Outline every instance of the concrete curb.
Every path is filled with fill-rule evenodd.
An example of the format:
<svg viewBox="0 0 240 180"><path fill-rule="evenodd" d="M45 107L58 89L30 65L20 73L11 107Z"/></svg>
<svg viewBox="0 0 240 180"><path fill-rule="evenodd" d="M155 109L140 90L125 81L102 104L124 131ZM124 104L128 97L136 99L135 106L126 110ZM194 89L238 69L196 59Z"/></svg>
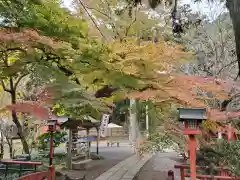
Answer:
<svg viewBox="0 0 240 180"><path fill-rule="evenodd" d="M140 170L145 163L150 159L151 159L152 155L151 154L147 154L142 157L137 157L139 156L134 155L122 161L116 165L109 169L109 170L102 174L94 180L133 180L136 175Z"/></svg>

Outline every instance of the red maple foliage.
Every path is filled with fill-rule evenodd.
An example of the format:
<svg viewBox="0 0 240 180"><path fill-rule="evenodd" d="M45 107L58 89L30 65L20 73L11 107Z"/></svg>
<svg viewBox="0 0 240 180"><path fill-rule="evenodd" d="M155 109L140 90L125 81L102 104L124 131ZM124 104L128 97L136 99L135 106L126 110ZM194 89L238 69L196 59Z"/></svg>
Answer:
<svg viewBox="0 0 240 180"><path fill-rule="evenodd" d="M208 119L214 121L222 121L235 118L240 117L240 112L231 112L221 111L217 109L208 109Z"/></svg>
<svg viewBox="0 0 240 180"><path fill-rule="evenodd" d="M41 87L35 94L31 96L31 100L30 101L26 101L18 102L15 104L11 104L6 106L5 108L1 109L1 111L14 111L18 112L25 113L32 115L39 119L45 120L50 118L53 116L51 111L49 107L51 107L53 102L54 92L52 88L45 88Z"/></svg>
<svg viewBox="0 0 240 180"><path fill-rule="evenodd" d="M15 104L7 105L5 109L6 110L16 111L17 112L28 113L40 119L45 120L50 118L51 117L51 113L49 109L49 108L46 107L36 102L22 102L24 103L19 103Z"/></svg>
<svg viewBox="0 0 240 180"><path fill-rule="evenodd" d="M12 52L22 53L23 57L27 57L28 58L23 58L16 62L7 64L8 65L2 64L8 69L8 72L14 70L14 66L18 67L19 66L28 66L29 63L36 63L36 60L41 60L44 56L40 59L36 58L36 53L42 52L46 57L49 56L53 57L60 52L62 53L66 50L72 49L71 48L68 43L62 42L50 37L40 35L38 30L24 30L20 32L14 32L4 29L0 29L0 38L1 48L0 46L1 51L5 53ZM30 98L31 102L27 101L28 102L19 102L16 104L9 105L2 110L10 110L14 111L19 112L29 113L41 119L49 118L49 111L46 105L51 105L52 101L53 93L50 88L41 87L35 94L31 94ZM20 72L24 70L16 68ZM32 57L27 55L34 55ZM16 82L19 80L17 78Z"/></svg>
<svg viewBox="0 0 240 180"><path fill-rule="evenodd" d="M213 77L195 76L177 75L179 76L174 76L166 83L162 87L154 89L148 89L142 92L134 92L129 94L128 97L137 99L146 100L151 100L157 102L162 102L173 101L181 105L191 107L202 107L206 108L206 104L205 101L209 99L227 100L232 98L240 89L240 87L235 81L216 79ZM222 111L215 109L207 108L208 112L208 118L215 121L220 121L238 117L240 116L240 112L230 112ZM198 92L211 92L212 98L205 96Z"/></svg>
<svg viewBox="0 0 240 180"><path fill-rule="evenodd" d="M217 79L217 80L211 77L191 76L175 76L172 80L168 82L167 86L162 88L161 90L154 90L148 89L142 92L135 92L130 94L129 97L137 99L146 100L152 100L156 102L173 101L177 102L181 105L193 107L206 107L203 99L199 98L197 91L199 89L210 92L214 93L216 98L223 99L227 99L231 97L230 94L233 88L238 91L239 87L233 82ZM49 118L50 110L44 105L50 105L52 102L52 98L54 95L54 90L49 88L43 88L36 94L37 98L37 102L25 102L19 103L12 105L8 105L5 109L13 110L18 112L22 112L29 113L41 119ZM208 117L210 120L219 121L226 120L231 118L235 118L240 116L240 112L233 112L219 111L221 110L207 108L208 112Z"/></svg>
<svg viewBox="0 0 240 180"><path fill-rule="evenodd" d="M238 90L240 88L234 82L217 79L217 80L211 77L189 76L175 76L172 80L168 82L167 86L162 88L161 90L154 90L148 89L142 92L136 92L132 93L127 97L144 100L152 100L156 102L173 101L179 104L184 106L195 107L206 107L206 104L204 102L204 98L199 98L197 91L199 89L210 92L214 93L216 98L223 99L227 99L231 97L232 89ZM49 109L46 105L51 105L53 99L54 93L54 89L48 88L41 88L37 94L36 92L37 100L36 102L23 102L12 105L8 105L5 109L32 114L40 119L47 119L51 113ZM240 116L240 112L230 112L222 111L215 109L207 108L208 114L208 119L215 121L221 121L229 119L238 117Z"/></svg>
<svg viewBox="0 0 240 180"><path fill-rule="evenodd" d="M235 82L227 80L216 79L213 77L191 76L181 75L172 76L170 75L164 75L169 77L167 78L162 75L158 75L162 77L157 77L151 81L149 81L149 85L153 86L154 89L149 88L141 92L133 92L127 95L127 97L138 99L146 100L150 99L156 102L174 101L184 106L197 107L206 107L206 104L203 102L208 98L198 94L199 90L206 92L212 92L213 98L224 100L229 99L233 96L235 92L240 90L240 86ZM4 30L0 30L0 42L7 47L8 50L17 49L22 50L28 53L33 51L36 47L48 52L53 50L60 49L69 48L67 44L53 39L45 36L40 36L36 30L28 30L21 32L9 32ZM49 89L43 88L36 96L36 102L22 102L12 105L8 105L5 109L13 110L19 112L24 112L32 114L42 119L46 119L49 115L49 110L44 106L47 104L51 104L52 102L53 93ZM213 120L223 120L223 119L239 117L240 113L236 112L231 112L227 113L209 109L209 118ZM163 79L164 83L161 82Z"/></svg>
<svg viewBox="0 0 240 180"><path fill-rule="evenodd" d="M37 48L39 49L43 48L45 50L50 51L54 49L63 48L64 45L68 45L67 44L56 40L52 38L50 38L46 36L41 36L37 30L25 30L21 32L14 32L8 31L4 29L0 29L0 41L3 45L7 45L9 49L10 48L17 48L22 50L24 49L23 47L32 49L33 48ZM20 45L24 45L22 47L18 46ZM12 47L10 46L9 48L9 45L12 45ZM30 49L26 49L24 50L28 50Z"/></svg>

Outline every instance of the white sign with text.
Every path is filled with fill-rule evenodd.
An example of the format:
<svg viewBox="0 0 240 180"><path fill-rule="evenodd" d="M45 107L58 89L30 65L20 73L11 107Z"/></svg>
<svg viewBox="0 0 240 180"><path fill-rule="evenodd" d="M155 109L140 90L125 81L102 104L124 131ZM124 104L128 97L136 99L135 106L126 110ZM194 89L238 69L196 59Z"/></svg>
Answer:
<svg viewBox="0 0 240 180"><path fill-rule="evenodd" d="M101 121L100 132L100 136L102 137L106 137L107 133L107 128L110 117L110 114L103 114Z"/></svg>

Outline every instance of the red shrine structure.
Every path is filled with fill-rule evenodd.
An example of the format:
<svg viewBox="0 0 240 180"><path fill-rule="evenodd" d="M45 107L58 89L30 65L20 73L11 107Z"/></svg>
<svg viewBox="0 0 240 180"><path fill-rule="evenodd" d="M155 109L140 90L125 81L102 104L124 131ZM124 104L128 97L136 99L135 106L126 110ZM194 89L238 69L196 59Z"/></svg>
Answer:
<svg viewBox="0 0 240 180"><path fill-rule="evenodd" d="M197 170L203 169L207 167L197 167L196 164L196 154L197 146L196 135L201 135L202 133L200 128L203 121L207 120L207 116L206 109L202 109L198 108L194 109L184 108L180 108L178 109L179 113L179 121L183 123L184 128L183 133L189 137L188 146L190 166L188 165L175 165L174 168L179 169L180 169L180 172L181 180L185 180L185 177L190 177L191 180L201 179L206 180L206 179L227 180L240 179L240 177L232 177L230 173L225 169L223 167L219 167L218 170L218 174L217 176L207 175L199 175L197 174ZM227 125L223 125L219 126L217 133L210 133L206 136L210 139L210 142L212 138L224 139L228 141L228 142L232 141L233 142L237 141L238 137L237 136L237 130L231 126L231 124ZM174 180L174 175L173 171L169 171L169 179ZM190 169L190 173L185 171L186 169Z"/></svg>

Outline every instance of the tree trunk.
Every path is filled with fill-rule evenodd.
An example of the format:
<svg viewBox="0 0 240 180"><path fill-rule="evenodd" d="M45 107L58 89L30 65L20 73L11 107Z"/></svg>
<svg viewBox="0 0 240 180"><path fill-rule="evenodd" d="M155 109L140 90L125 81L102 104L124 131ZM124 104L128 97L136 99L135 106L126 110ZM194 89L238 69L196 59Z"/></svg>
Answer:
<svg viewBox="0 0 240 180"><path fill-rule="evenodd" d="M18 133L17 133L20 138L22 143L23 149L25 153L30 155L29 147L25 137L23 131L22 125L20 123L18 119L17 114L15 111L12 111L12 119L16 126L18 130ZM12 104L16 104L16 89L14 87L12 78L10 78L10 85L11 93L10 91L11 96L11 100Z"/></svg>
<svg viewBox="0 0 240 180"><path fill-rule="evenodd" d="M13 151L12 140L6 137L6 140L9 147L9 151L10 159L13 159Z"/></svg>
<svg viewBox="0 0 240 180"><path fill-rule="evenodd" d="M129 120L130 125L129 128L129 136L131 144L133 144L138 140L136 139L140 136L140 132L137 119L137 111L136 100L132 100L131 98L130 103Z"/></svg>
<svg viewBox="0 0 240 180"><path fill-rule="evenodd" d="M1 145L0 149L1 149L0 159L2 159L4 154L4 140L3 133L1 130Z"/></svg>
<svg viewBox="0 0 240 180"><path fill-rule="evenodd" d="M19 137L20 138L22 143L23 149L26 154L30 154L29 147L23 132L22 127L17 117L17 115L15 111L12 111L12 119L16 126L18 130L18 133L17 133Z"/></svg>
<svg viewBox="0 0 240 180"><path fill-rule="evenodd" d="M0 152L1 151L0 153L3 154L4 154L4 141L3 132L1 132L1 145L0 150L1 148Z"/></svg>
<svg viewBox="0 0 240 180"><path fill-rule="evenodd" d="M235 37L236 50L238 65L238 72L237 77L239 77L240 75L240 17L240 0L226 0L226 6L229 11L231 19L232 19L233 26Z"/></svg>

